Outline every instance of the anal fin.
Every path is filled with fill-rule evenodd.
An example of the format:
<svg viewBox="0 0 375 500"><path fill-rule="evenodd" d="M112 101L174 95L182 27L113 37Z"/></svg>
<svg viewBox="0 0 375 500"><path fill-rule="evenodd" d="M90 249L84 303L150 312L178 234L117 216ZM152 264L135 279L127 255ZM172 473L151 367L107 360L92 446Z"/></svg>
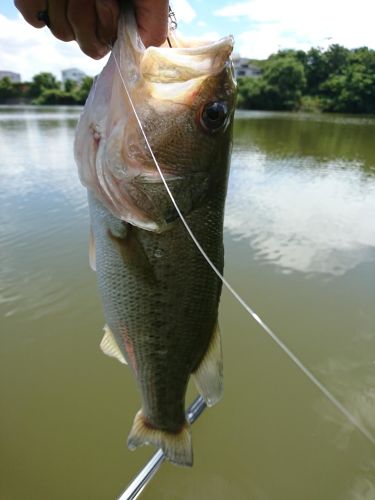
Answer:
<svg viewBox="0 0 375 500"><path fill-rule="evenodd" d="M106 324L104 327L104 335L100 345L101 350L107 355L115 358L123 364L127 364L127 363L111 331Z"/></svg>
<svg viewBox="0 0 375 500"><path fill-rule="evenodd" d="M221 399L223 391L223 363L220 331L217 322L208 348L199 366L193 374L195 383L199 392L209 407L214 405Z"/></svg>

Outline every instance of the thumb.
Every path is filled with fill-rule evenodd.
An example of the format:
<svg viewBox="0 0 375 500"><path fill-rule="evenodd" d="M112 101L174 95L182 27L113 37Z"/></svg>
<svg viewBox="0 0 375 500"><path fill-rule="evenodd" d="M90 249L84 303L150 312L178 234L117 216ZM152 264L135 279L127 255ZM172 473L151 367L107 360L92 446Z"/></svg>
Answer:
<svg viewBox="0 0 375 500"><path fill-rule="evenodd" d="M158 46L165 42L168 32L168 8L169 4L168 0L134 0L135 12L139 33L145 46Z"/></svg>

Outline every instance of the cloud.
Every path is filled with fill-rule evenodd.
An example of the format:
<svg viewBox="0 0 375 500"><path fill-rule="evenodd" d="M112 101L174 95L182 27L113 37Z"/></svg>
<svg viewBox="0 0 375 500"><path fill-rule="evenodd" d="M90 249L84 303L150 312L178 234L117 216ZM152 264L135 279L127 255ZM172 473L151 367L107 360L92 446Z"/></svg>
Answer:
<svg viewBox="0 0 375 500"><path fill-rule="evenodd" d="M219 33L215 31L209 31L211 32L206 32L198 37L199 39L204 40L211 42L219 40L221 37Z"/></svg>
<svg viewBox="0 0 375 500"><path fill-rule="evenodd" d="M30 80L33 75L42 71L47 71L53 73L61 80L61 70L72 67L78 67L89 75L95 75L100 71L106 60L95 61L84 55L82 53L75 42L64 43L58 40L50 34L47 29L38 30L28 25L21 17L11 20L0 13L0 46L3 47L1 55L1 70L5 70L14 71L20 73L23 80Z"/></svg>
<svg viewBox="0 0 375 500"><path fill-rule="evenodd" d="M178 22L189 23L193 21L197 16L196 12L187 0L172 0L171 5L173 11L175 12Z"/></svg>
<svg viewBox="0 0 375 500"><path fill-rule="evenodd" d="M254 30L241 33L235 37L236 49L242 56L260 59L265 59L272 53L274 53L281 49L289 48L307 50L311 47L310 43L299 40L290 35L284 35L278 31L277 27L271 25L254 28Z"/></svg>
<svg viewBox="0 0 375 500"><path fill-rule="evenodd" d="M274 0L248 0L248 1L227 5L214 11L215 16L223 17L233 20L240 18L248 19L249 28L241 33L237 37L242 43L241 47L244 48L244 40L254 48L257 44L257 53L267 55L279 47L298 48L306 48L312 46L325 46L329 37L331 43L338 43L350 48L366 45L375 48L375 40L373 34L373 16L369 15L373 7L373 0L357 0L354 6L351 2L317 0L312 4L307 4L298 0L285 0L281 2Z"/></svg>

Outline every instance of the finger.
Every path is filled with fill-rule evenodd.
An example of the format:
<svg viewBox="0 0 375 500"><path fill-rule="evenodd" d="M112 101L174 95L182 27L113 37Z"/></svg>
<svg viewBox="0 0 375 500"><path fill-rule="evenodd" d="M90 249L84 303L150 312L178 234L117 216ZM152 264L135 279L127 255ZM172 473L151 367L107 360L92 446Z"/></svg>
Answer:
<svg viewBox="0 0 375 500"><path fill-rule="evenodd" d="M151 45L158 46L165 42L168 32L168 7L169 3L168 0L135 0L134 3L137 22L139 33L145 46L147 47Z"/></svg>
<svg viewBox="0 0 375 500"><path fill-rule="evenodd" d="M14 5L20 12L26 21L34 27L37 28L42 28L46 26L45 22L38 20L38 12L45 11L47 7L47 0L39 0L32 2L28 0L14 0Z"/></svg>
<svg viewBox="0 0 375 500"><path fill-rule="evenodd" d="M70 41L74 40L74 33L72 28L68 20L67 15L67 0L49 0L48 5L48 12L50 23L50 29L54 36L59 39L63 41Z"/></svg>
<svg viewBox="0 0 375 500"><path fill-rule="evenodd" d="M99 39L105 46L112 45L115 40L117 36L117 27L119 15L119 5L117 0L97 0L95 1L97 16L97 35Z"/></svg>
<svg viewBox="0 0 375 500"><path fill-rule="evenodd" d="M69 22L72 27L76 39L82 51L89 56L95 59L99 59L108 53L108 49L105 45L101 43L97 36L97 21L95 4L95 0L70 0L68 4L67 14Z"/></svg>

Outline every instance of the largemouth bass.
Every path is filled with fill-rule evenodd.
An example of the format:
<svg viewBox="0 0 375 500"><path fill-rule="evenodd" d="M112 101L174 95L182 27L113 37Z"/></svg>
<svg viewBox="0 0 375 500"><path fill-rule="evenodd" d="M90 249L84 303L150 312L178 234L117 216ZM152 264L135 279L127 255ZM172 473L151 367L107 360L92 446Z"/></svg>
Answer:
<svg viewBox="0 0 375 500"><path fill-rule="evenodd" d="M213 43L184 39L175 33L169 33L173 48L167 46L145 48L138 34L133 12L125 11L120 21L117 41L106 66L94 83L77 128L75 146L75 154L81 181L87 187L92 231L90 247L90 264L96 271L107 325L101 345L104 352L129 365L139 387L142 403L128 438L129 449L151 443L162 448L169 461L182 465L192 465L193 458L190 429L185 417L185 395L189 378L193 375L198 389L210 407L222 396L222 357L220 336L217 322L221 283L192 241L181 221L163 184L130 105L124 86L128 88L147 137L172 193L188 224L219 272L223 269L223 219L229 164L236 87L230 57L233 46L232 36Z"/></svg>

